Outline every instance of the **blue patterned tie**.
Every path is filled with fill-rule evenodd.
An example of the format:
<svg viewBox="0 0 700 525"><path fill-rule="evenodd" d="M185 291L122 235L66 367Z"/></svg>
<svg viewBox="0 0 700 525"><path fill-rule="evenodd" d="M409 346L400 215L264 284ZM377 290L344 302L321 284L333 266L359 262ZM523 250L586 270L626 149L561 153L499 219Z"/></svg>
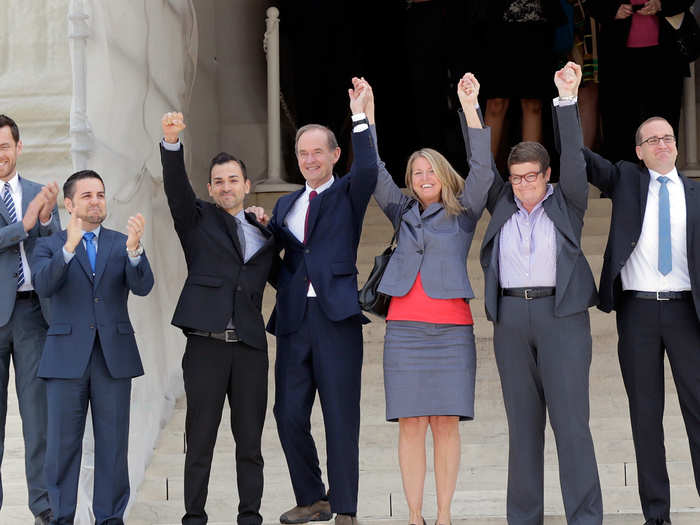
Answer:
<svg viewBox="0 0 700 525"><path fill-rule="evenodd" d="M95 270L96 256L96 249L93 240L95 237L95 232L86 232L83 236L85 243L87 255L94 275Z"/></svg>
<svg viewBox="0 0 700 525"><path fill-rule="evenodd" d="M671 234L669 193L666 185L670 178L663 176L657 178L660 184L659 195L659 229L658 252L658 269L664 275L671 273L672 267Z"/></svg>
<svg viewBox="0 0 700 525"><path fill-rule="evenodd" d="M10 190L10 186L8 182L4 182L4 187L3 200L9 215L11 223L17 223L17 218L16 211L13 199ZM20 250L18 248L18 266L17 277L18 289L23 285L25 281Z"/></svg>

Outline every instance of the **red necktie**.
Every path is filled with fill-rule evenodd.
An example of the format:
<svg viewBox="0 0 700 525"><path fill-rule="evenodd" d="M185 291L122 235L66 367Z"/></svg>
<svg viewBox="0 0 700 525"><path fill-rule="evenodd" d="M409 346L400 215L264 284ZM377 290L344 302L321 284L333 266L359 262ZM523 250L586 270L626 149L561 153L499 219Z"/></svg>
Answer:
<svg viewBox="0 0 700 525"><path fill-rule="evenodd" d="M305 219L304 232L304 245L307 242L308 228L309 213L311 202L318 194L317 191L313 190L309 193L309 203L307 207Z"/></svg>

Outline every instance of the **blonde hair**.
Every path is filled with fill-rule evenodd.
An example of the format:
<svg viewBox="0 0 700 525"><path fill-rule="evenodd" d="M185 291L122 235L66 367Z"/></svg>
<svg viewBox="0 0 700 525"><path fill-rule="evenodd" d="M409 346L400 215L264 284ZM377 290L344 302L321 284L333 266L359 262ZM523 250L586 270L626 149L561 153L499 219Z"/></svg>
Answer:
<svg viewBox="0 0 700 525"><path fill-rule="evenodd" d="M406 170L405 179L405 183L410 195L417 200L420 200L413 190L412 177L412 167L414 162L418 157L422 157L428 161L441 185L441 201L446 211L449 215L460 215L465 209L459 201L458 197L464 190L464 180L444 156L434 149L428 148L422 148L411 155L408 160Z"/></svg>

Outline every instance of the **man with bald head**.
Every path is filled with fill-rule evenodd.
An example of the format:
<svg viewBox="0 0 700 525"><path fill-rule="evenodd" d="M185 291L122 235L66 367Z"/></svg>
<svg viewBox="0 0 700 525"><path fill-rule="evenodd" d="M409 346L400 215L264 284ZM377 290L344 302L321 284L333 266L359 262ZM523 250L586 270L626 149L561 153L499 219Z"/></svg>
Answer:
<svg viewBox="0 0 700 525"><path fill-rule="evenodd" d="M700 262L700 185L679 173L676 167L677 151L673 128L664 118L654 117L642 122L636 133L636 153L640 164L623 161L613 164L589 150L584 150L589 181L611 198L613 203L611 224L600 283L600 309L606 312L616 309L619 340L618 349L622 373L628 396L637 463L640 499L647 525L670 524L670 491L665 454L663 429L664 391L664 352L668 355L689 439L696 486L700 490L700 314L700 283L698 269Z"/></svg>

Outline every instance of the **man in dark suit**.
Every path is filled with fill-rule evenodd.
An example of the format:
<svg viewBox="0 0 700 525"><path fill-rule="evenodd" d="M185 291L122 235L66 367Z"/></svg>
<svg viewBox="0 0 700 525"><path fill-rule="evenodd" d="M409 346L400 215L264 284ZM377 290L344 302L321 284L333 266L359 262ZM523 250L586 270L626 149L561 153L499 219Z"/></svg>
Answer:
<svg viewBox="0 0 700 525"><path fill-rule="evenodd" d="M363 320L357 296L356 257L364 215L377 181L377 163L367 120L362 110L367 91L350 89L350 96L353 124L352 136L354 160L350 173L340 179L333 175L333 167L341 154L332 130L317 124L305 125L297 132L295 149L300 170L306 181L305 188L281 197L275 205L270 223L279 248L285 251L278 278L276 304L267 329L278 337L275 372L276 393L274 409L280 439L287 460L297 505L280 516L281 523L298 523L330 519L335 512L337 525L356 524L361 373L363 352L361 327ZM315 444L310 432L310 416L317 389L320 397L326 434L329 490L327 495L322 481Z"/></svg>
<svg viewBox="0 0 700 525"><path fill-rule="evenodd" d="M592 346L588 308L598 302L593 275L581 248L581 237L588 196L582 149L582 134L575 100L582 73L578 65L569 63L554 75L559 94L554 103L559 120L558 135L561 145L561 177L557 187L547 184L550 173L548 153L541 145L531 142L520 143L512 149L508 161L510 176L506 184L496 175L488 200L488 208L492 216L484 237L480 256L485 275L485 305L488 318L494 322L494 349L500 376L509 430L507 513L509 525L541 525L543 521L544 432L547 412L556 438L561 487L567 523L581 525L601 525L603 517L602 499L593 443L589 427L589 374Z"/></svg>
<svg viewBox="0 0 700 525"><path fill-rule="evenodd" d="M263 490L263 460L261 452L261 438L266 411L268 365L267 342L261 310L264 287L277 254L272 234L256 220L254 215L243 211L244 198L251 191L245 163L229 154L221 153L212 159L207 187L214 204L197 199L188 180L184 162L184 151L177 135L186 127L181 113L168 113L162 118L163 139L161 146L164 187L176 230L183 248L188 270L188 275L172 320L188 337L182 365L187 403L184 495L186 513L182 519L183 525L207 524L205 507L212 458L224 401L227 396L231 410L231 428L236 444L236 468L239 496L238 525L261 525L262 518L259 512Z"/></svg>
<svg viewBox="0 0 700 525"><path fill-rule="evenodd" d="M85 170L70 175L63 187L65 208L72 215L67 229L38 241L32 258L33 282L39 297L51 298L51 318L37 376L45 379L48 403L48 424L45 474L53 516L52 524L73 523L76 507L83 437L88 404L91 408L95 445L93 513L97 524L121 525L129 498L128 449L131 379L144 373L127 308L129 292L143 297L151 291L154 279L141 243L145 222L141 214L128 218L128 236L100 225L106 217L105 187L101 178L95 171Z"/></svg>
<svg viewBox="0 0 700 525"><path fill-rule="evenodd" d="M14 363L15 379L25 447L25 466L30 509L37 525L49 524L50 515L49 502L43 474L46 439L46 391L44 383L36 374L46 334L48 311L46 301L40 301L32 286L29 262L38 238L51 235L60 229L59 216L55 205L58 192L56 182L43 187L20 176L16 169L16 162L23 149L17 125L9 116L0 114L0 190L3 202L0 206L0 330L0 461L3 455L10 360ZM0 507L2 504L2 491L0 486Z"/></svg>
<svg viewBox="0 0 700 525"><path fill-rule="evenodd" d="M606 312L616 310L619 341L618 350L621 369L628 397L637 464L639 490L644 517L649 525L669 523L670 491L665 454L663 429L664 393L664 351L668 355L689 440L696 485L700 493L700 327L700 285L697 266L700 262L700 184L683 176L676 169L677 148L672 126L664 118L654 117L642 122L636 133L636 154L641 164L623 161L613 164L589 150L584 150L589 181L612 199L612 218L600 282L600 309Z"/></svg>

